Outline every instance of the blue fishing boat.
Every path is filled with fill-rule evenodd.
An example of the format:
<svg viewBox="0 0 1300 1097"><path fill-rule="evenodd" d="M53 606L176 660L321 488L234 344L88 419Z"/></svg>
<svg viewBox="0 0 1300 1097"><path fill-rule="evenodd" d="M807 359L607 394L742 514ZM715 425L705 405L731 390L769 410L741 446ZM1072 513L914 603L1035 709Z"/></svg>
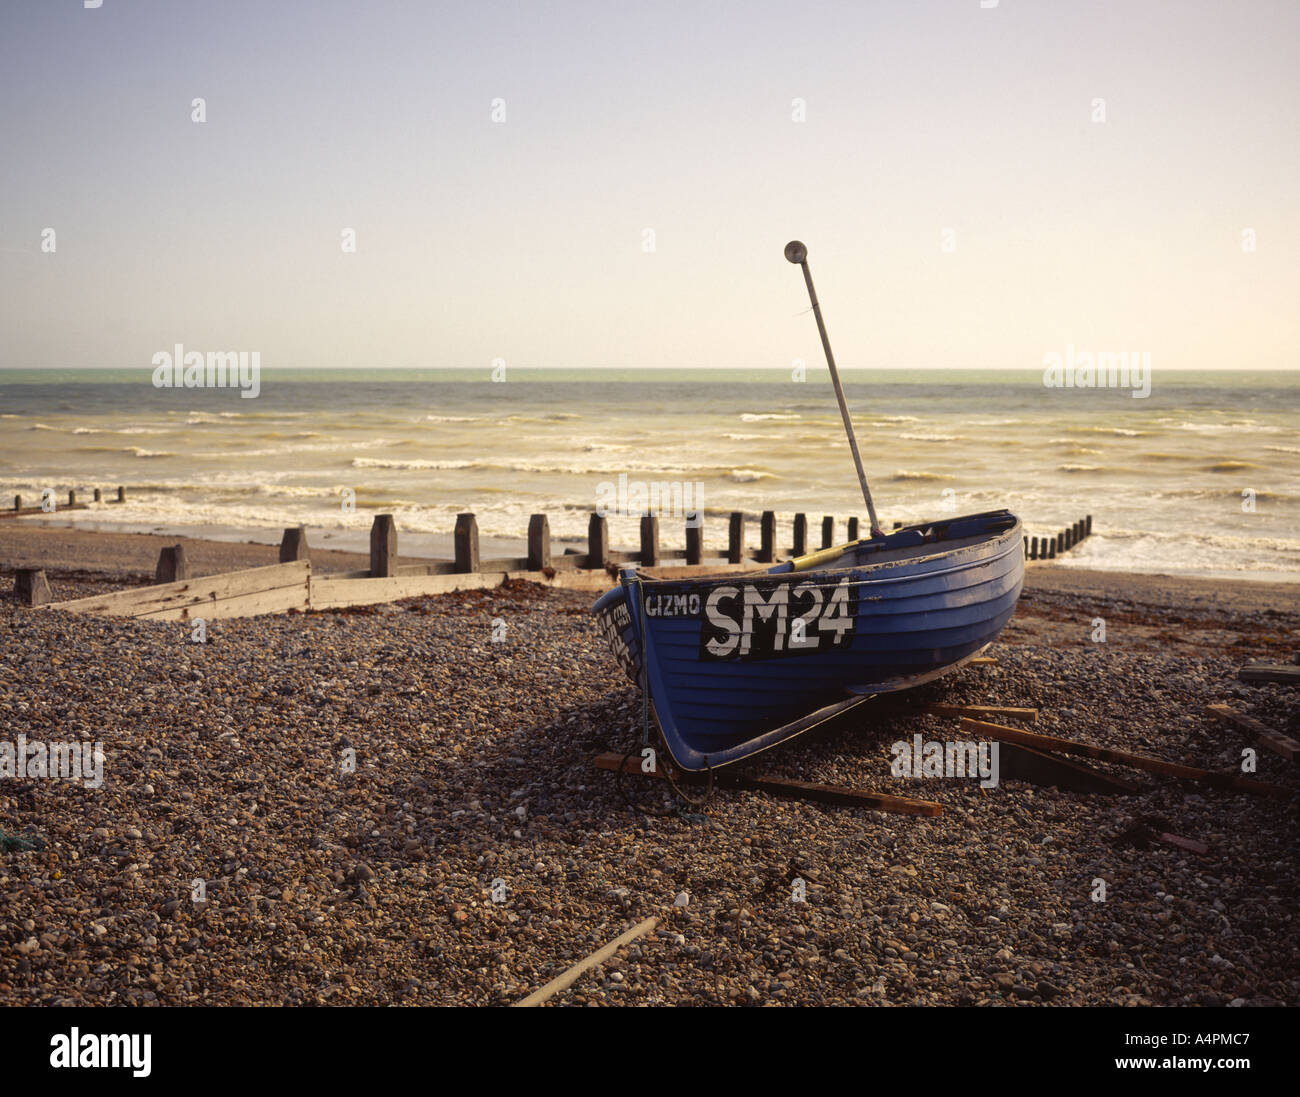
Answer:
<svg viewBox="0 0 1300 1097"><path fill-rule="evenodd" d="M911 526L886 534L878 521L802 243L794 240L785 247L786 260L801 266L870 521L870 537L759 570L710 572L706 567L622 570L619 585L592 607L599 626L625 671L644 692L647 710L677 767L689 771L712 770L765 750L820 725L873 696L914 687L957 668L984 649L1010 620L1022 588L1024 572L1023 532L1019 519L1006 509Z"/></svg>
<svg viewBox="0 0 1300 1097"><path fill-rule="evenodd" d="M1022 588L1024 569L1022 527L1015 515L1004 510L919 525L797 558L768 569L707 574L705 568L623 569L619 584L592 607L599 627L628 676L649 693L650 712L675 764L688 772L716 768L765 750L829 720L871 696L911 688L953 670L983 650L1009 621Z"/></svg>

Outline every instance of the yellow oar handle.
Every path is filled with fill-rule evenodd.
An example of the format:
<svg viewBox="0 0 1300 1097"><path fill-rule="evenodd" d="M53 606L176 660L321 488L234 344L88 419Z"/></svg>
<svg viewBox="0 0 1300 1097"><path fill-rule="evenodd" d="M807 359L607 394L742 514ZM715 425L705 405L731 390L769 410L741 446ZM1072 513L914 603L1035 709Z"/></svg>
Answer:
<svg viewBox="0 0 1300 1097"><path fill-rule="evenodd" d="M792 571L798 572L813 569L839 557L859 546L869 542L869 538L860 540L836 547L830 547L795 558L791 562Z"/></svg>

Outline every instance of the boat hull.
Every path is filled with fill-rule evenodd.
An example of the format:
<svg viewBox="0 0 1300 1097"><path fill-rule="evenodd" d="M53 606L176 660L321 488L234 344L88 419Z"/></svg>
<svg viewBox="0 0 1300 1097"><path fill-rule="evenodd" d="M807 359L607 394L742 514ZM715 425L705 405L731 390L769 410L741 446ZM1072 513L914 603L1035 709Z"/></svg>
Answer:
<svg viewBox="0 0 1300 1097"><path fill-rule="evenodd" d="M600 599L592 611L626 674L649 692L655 718L674 761L685 770L714 769L774 745L810 727L810 715L840 709L848 698L911 688L952 670L990 644L1011 617L1023 585L1024 559L1020 522L1006 511L911 527L882 540L843 547L827 567L801 567L799 560L764 571L674 579L631 568L622 573L620 586Z"/></svg>

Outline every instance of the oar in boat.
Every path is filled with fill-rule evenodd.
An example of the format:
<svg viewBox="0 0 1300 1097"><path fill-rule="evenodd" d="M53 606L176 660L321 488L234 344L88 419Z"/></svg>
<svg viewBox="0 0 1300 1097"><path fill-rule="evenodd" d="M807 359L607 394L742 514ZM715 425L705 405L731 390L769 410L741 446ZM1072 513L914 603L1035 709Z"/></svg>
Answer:
<svg viewBox="0 0 1300 1097"><path fill-rule="evenodd" d="M832 380L869 516L872 538L883 538L885 535L878 522L842 387L839 379L807 260L807 247L798 240L787 243L783 253L789 262L800 265L804 276Z"/></svg>

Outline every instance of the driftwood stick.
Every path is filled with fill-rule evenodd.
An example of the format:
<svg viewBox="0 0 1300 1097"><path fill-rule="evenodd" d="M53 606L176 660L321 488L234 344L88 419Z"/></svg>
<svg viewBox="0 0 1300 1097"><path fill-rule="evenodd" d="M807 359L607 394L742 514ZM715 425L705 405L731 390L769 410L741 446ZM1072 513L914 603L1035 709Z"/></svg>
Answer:
<svg viewBox="0 0 1300 1097"><path fill-rule="evenodd" d="M536 1007L571 985L587 971L611 957L617 950L653 930L660 923L658 918L650 917L630 928L614 940L570 968L562 974L514 1005L518 1007Z"/></svg>

